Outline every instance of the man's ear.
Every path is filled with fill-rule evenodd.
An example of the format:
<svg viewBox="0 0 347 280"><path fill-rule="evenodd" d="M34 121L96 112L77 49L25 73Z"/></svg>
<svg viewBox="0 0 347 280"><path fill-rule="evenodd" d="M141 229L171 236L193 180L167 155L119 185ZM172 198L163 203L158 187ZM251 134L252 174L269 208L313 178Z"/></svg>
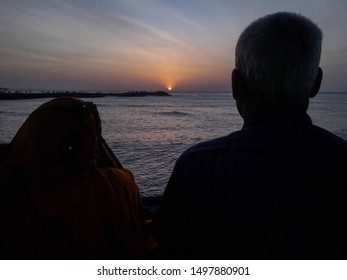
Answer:
<svg viewBox="0 0 347 280"><path fill-rule="evenodd" d="M232 89L233 97L235 100L239 100L242 95L242 93L245 89L243 78L239 71L235 69L234 69L231 76L232 84Z"/></svg>
<svg viewBox="0 0 347 280"><path fill-rule="evenodd" d="M319 66L318 71L315 82L311 91L310 96L312 98L316 96L320 88L323 76L323 72L321 68Z"/></svg>

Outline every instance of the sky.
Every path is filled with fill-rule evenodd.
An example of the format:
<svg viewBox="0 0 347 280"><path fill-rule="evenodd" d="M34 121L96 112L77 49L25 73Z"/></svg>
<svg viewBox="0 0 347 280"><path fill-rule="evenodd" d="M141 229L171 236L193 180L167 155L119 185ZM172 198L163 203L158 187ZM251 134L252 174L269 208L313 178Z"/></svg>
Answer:
<svg viewBox="0 0 347 280"><path fill-rule="evenodd" d="M324 75L321 91L347 91L347 0L341 0L193 0L0 0L0 86L15 89L110 90L165 90L169 87L177 91L231 91L230 75L234 67L234 56L235 46L240 34L247 25L261 16L280 11L286 11L299 13L311 19L322 29L324 36L321 63Z"/></svg>

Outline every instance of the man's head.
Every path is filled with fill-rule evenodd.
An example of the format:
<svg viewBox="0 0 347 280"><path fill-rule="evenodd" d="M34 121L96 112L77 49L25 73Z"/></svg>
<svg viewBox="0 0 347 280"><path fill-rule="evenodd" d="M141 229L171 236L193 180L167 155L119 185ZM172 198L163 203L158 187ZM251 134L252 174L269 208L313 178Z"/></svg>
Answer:
<svg viewBox="0 0 347 280"><path fill-rule="evenodd" d="M307 108L309 97L313 97L317 93L319 89L322 76L322 72L319 66L321 51L322 32L312 21L298 14L284 12L280 12L263 17L253 22L242 32L236 46L235 63L235 69L232 76L233 84L233 93L236 100L240 99L260 106L271 107L281 106L290 107Z"/></svg>

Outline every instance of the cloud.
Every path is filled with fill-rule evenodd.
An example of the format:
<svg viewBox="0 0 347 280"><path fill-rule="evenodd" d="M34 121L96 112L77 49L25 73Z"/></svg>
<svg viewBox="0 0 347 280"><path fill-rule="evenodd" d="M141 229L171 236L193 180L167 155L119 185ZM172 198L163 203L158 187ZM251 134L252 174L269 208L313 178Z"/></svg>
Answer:
<svg viewBox="0 0 347 280"><path fill-rule="evenodd" d="M229 0L201 1L186 1L180 0L168 1L88 0L1 0L0 5L0 37L1 72L0 83L14 88L18 82L18 77L24 81L35 81L38 85L60 80L62 86L74 85L83 87L86 80L97 87L103 84L114 87L120 84L124 88L127 82L130 90L134 85L146 88L165 84L169 81L188 88L214 86L224 88L230 84L230 73L232 69L234 48L240 32L252 21L260 16L280 10L298 11L310 17L322 27L325 37L322 65L336 70L338 80L344 79L340 73L346 73L343 62L336 68L335 64L346 58L343 51L347 49L343 26L347 25L346 12L346 2L335 0L333 6L329 0L254 1Z"/></svg>

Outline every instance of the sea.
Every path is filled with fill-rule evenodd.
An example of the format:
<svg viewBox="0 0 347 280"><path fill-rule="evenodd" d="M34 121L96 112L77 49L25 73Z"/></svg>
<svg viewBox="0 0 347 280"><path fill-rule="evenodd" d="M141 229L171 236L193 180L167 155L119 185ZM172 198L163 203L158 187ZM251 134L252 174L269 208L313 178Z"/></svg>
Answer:
<svg viewBox="0 0 347 280"><path fill-rule="evenodd" d="M148 197L162 195L177 159L187 148L197 143L217 137L226 135L242 128L243 120L239 115L231 93L225 92L181 92L179 93L171 93L171 96L116 97L89 98L84 100L91 101L96 104L102 121L102 135L124 167L132 171L142 197ZM311 117L314 124L320 126L337 135L347 140L347 93L329 93L321 92L311 101L308 113ZM43 103L50 99L27 99L25 100L0 100L0 143L9 143L30 113Z"/></svg>

